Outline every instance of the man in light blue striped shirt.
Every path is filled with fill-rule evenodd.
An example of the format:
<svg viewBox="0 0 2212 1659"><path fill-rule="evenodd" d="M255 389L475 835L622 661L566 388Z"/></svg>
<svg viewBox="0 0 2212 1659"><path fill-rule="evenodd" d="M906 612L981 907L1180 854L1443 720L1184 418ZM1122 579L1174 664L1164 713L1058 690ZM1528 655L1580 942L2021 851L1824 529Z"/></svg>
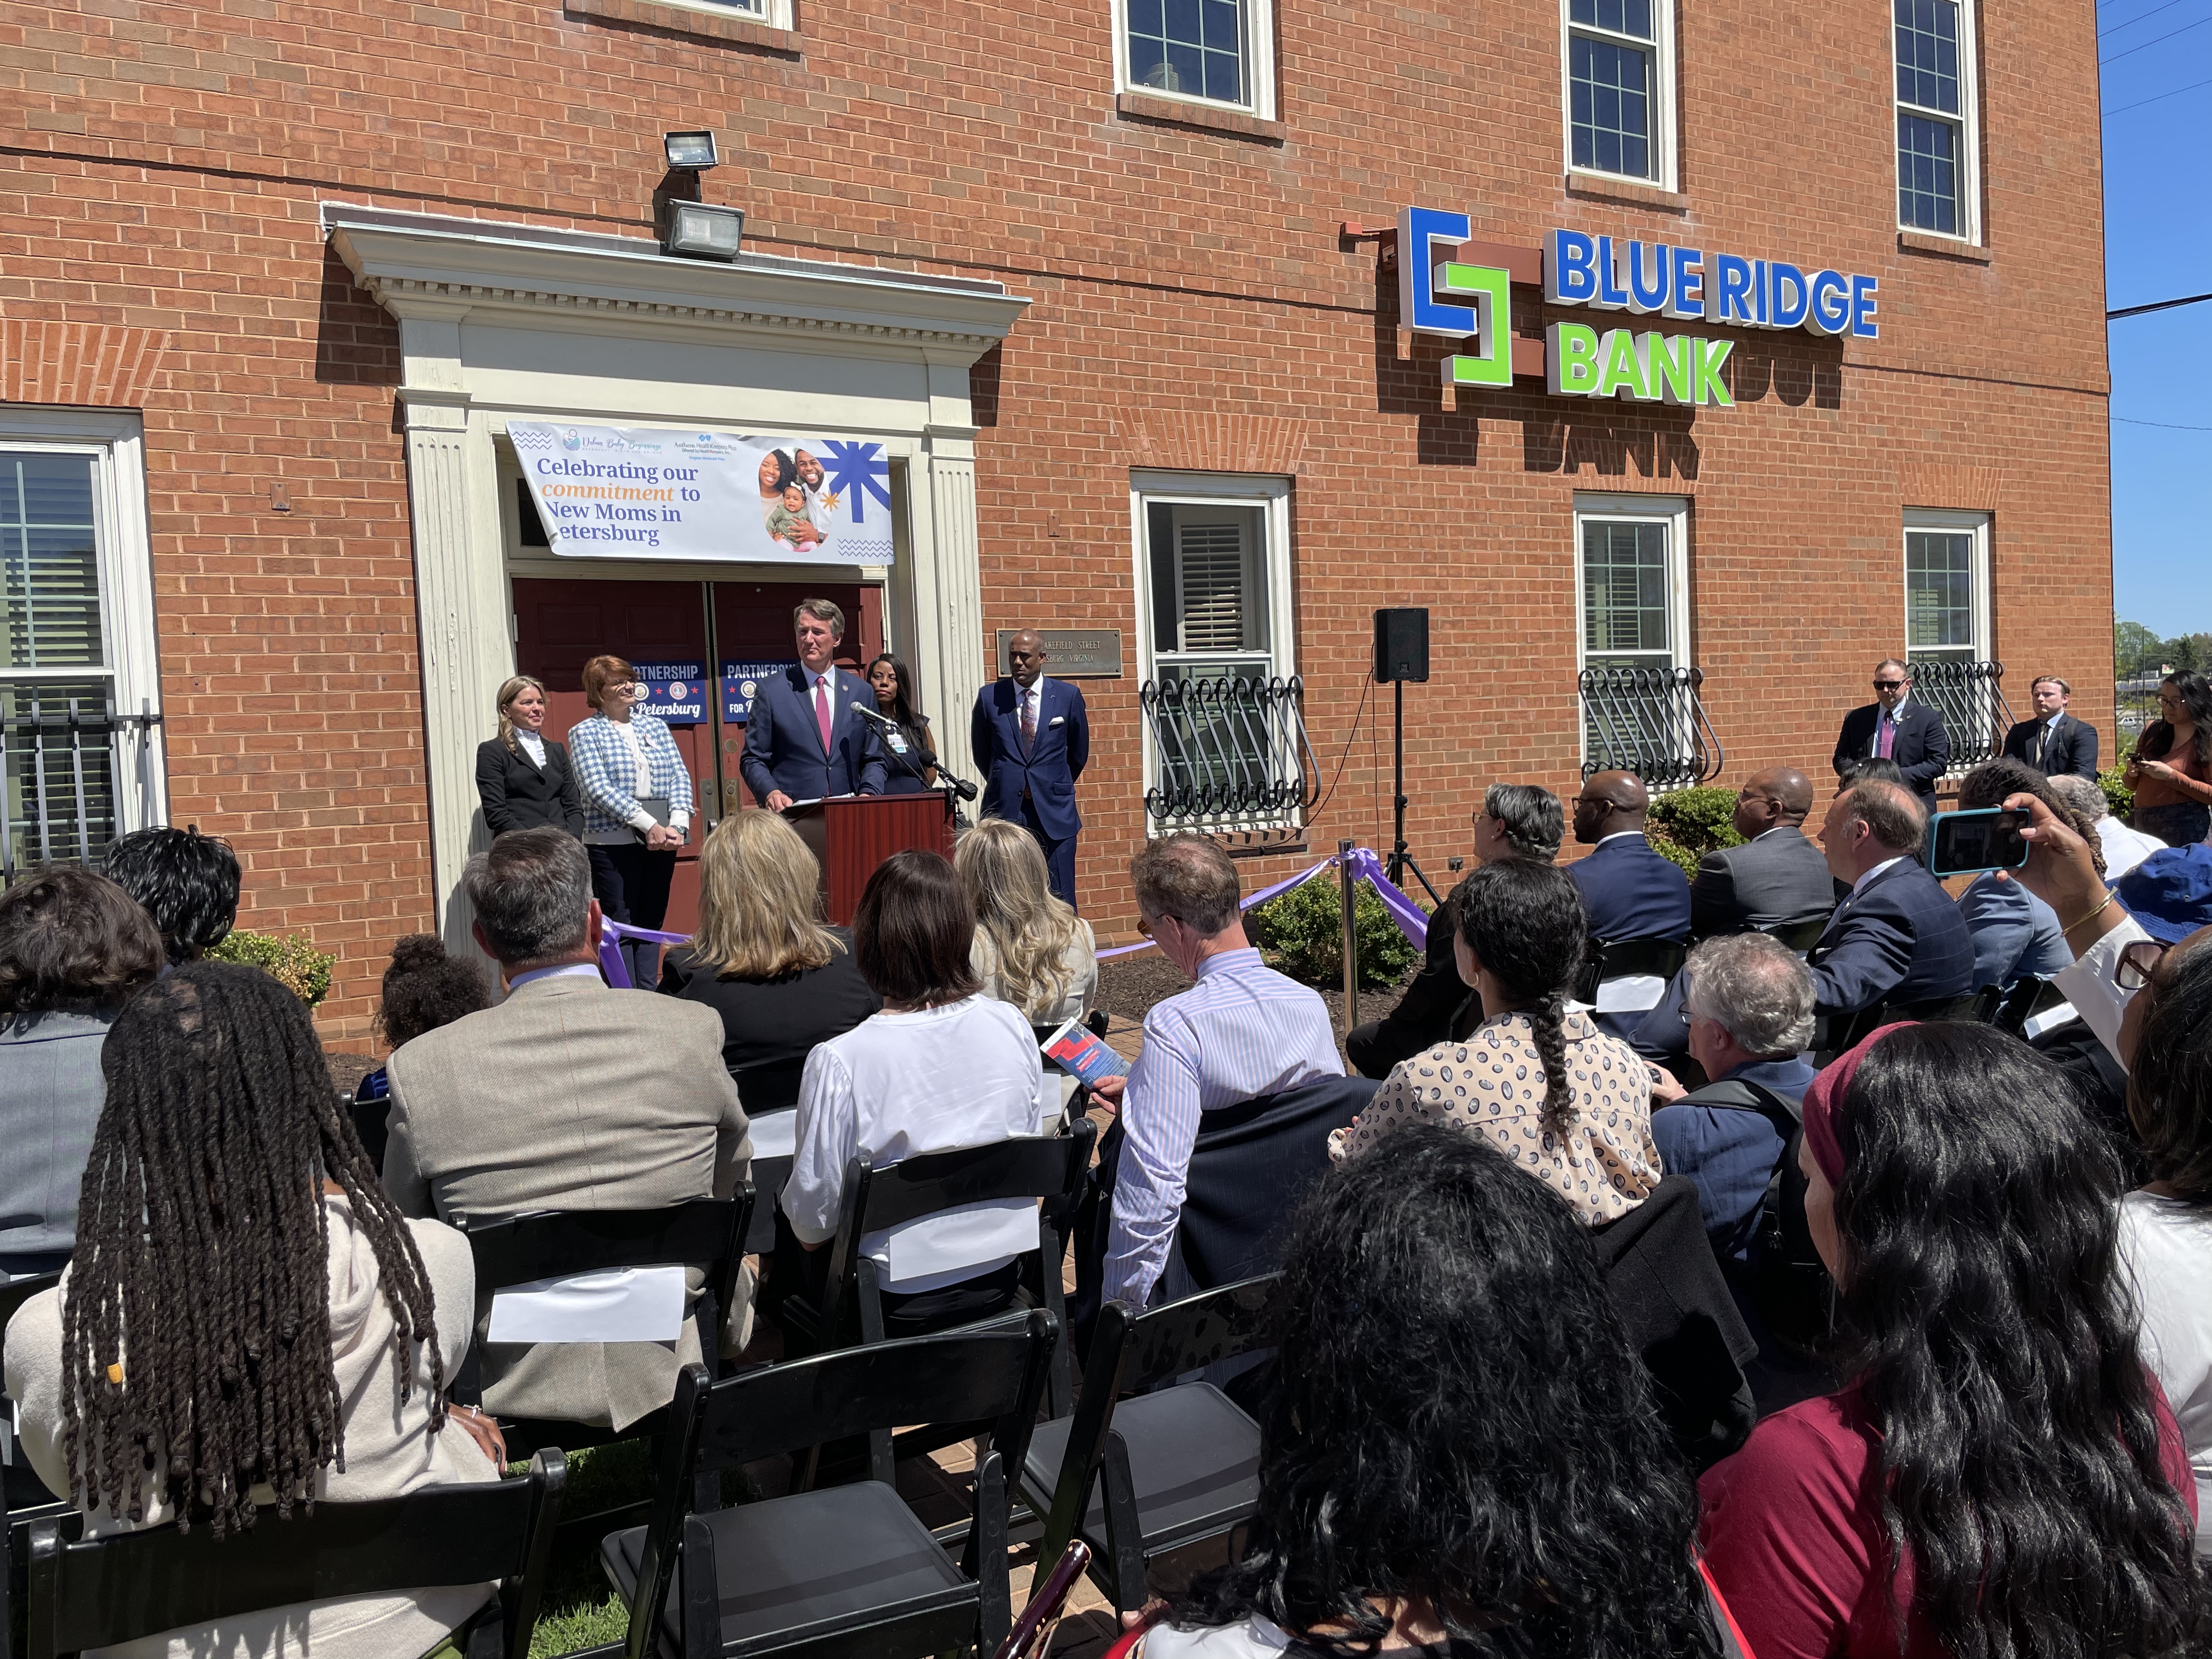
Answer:
<svg viewBox="0 0 2212 1659"><path fill-rule="evenodd" d="M1238 906L1241 893L1236 866L1218 842L1188 832L1151 842L1132 863L1132 878L1144 927L1168 958L1197 981L1192 989L1157 1005L1146 1018L1144 1049L1125 1083L1099 1091L1120 1109L1123 1134L1104 1270L1103 1298L1141 1310L1166 1267L1185 1197L1188 1165L1203 1113L1344 1073L1326 1006L1319 994L1266 967L1246 938ZM1254 1203L1275 1204L1280 1194L1260 1193Z"/></svg>

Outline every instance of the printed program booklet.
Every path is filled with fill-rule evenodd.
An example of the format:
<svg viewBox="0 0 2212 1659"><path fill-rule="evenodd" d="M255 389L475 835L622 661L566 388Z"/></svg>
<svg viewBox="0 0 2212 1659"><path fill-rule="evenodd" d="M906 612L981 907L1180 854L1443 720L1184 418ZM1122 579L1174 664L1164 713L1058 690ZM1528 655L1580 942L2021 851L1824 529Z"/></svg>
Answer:
<svg viewBox="0 0 2212 1659"><path fill-rule="evenodd" d="M1040 1045L1045 1056L1088 1086L1107 1077L1126 1076L1129 1066L1119 1054L1085 1028L1079 1018L1066 1021Z"/></svg>

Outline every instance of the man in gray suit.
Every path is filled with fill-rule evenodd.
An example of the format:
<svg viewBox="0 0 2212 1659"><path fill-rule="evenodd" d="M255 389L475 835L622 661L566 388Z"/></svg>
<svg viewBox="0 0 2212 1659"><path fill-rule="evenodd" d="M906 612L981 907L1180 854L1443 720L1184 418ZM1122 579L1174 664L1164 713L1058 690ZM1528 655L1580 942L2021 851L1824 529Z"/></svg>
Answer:
<svg viewBox="0 0 2212 1659"><path fill-rule="evenodd" d="M748 1121L722 1057L723 1024L713 1009L650 992L609 989L595 967L602 922L582 846L558 829L542 828L507 833L469 860L463 879L478 944L501 964L506 1000L408 1042L388 1061L392 1107L383 1185L406 1216L489 1219L535 1210L652 1209L705 1196L728 1197L750 1171ZM678 1341L483 1346L484 1406L496 1414L562 1419L621 1429L672 1401L679 1368L702 1356L696 1318L687 1318ZM729 1349L741 1345L750 1322L750 1280L745 1278L728 1310ZM478 1286L477 1341L483 1343L494 1286ZM690 1274L695 1297L704 1275Z"/></svg>
<svg viewBox="0 0 2212 1659"><path fill-rule="evenodd" d="M1799 828L1813 805L1812 782L1801 771L1777 767L1755 775L1741 789L1734 813L1734 826L1745 844L1706 854L1691 885L1692 936L1695 939L1756 930L1764 931L1825 920L1835 907L1836 890L1822 853Z"/></svg>

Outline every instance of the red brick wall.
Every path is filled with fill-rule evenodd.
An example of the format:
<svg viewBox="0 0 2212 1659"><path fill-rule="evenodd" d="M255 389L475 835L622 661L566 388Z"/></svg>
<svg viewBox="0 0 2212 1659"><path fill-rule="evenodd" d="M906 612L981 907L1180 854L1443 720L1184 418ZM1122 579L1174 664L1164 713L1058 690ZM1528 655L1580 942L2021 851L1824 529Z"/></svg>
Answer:
<svg viewBox="0 0 2212 1659"><path fill-rule="evenodd" d="M1435 678L1407 690L1410 838L1438 878L1486 780L1575 781L1571 498L1577 489L1657 489L1691 496L1695 652L1735 782L1749 767L1789 759L1817 774L1874 659L1901 647L1901 510L1909 504L1994 511L1995 632L2018 706L2033 672L2068 672L2086 718L2108 720L2109 495L2093 40L2087 9L2039 1L1980 18L1986 263L1903 250L1895 232L1886 9L1776 13L1729 0L1680 15L1681 199L1649 207L1563 190L1557 7L1532 0L1488 11L1277 0L1280 141L1116 114L1106 4L805 3L789 50L509 0L459 6L81 0L0 15L0 83L14 119L0 167L0 398L143 408L174 817L229 833L250 864L248 925L307 930L343 959L324 1024L334 1040L362 1036L390 939L433 920L395 330L319 245L314 204L329 198L644 233L664 129L714 126L727 158L706 194L746 207L750 241L774 251L995 275L1036 303L980 382L979 497L988 623L1134 628L1127 472L1189 453L1293 477L1299 661L1324 778L1344 770L1310 842L1389 836L1388 697L1352 732L1375 605L1431 605ZM1478 237L1527 245L1554 223L1833 265L1882 278L1880 342L1740 336L1735 410L1594 406L1519 389L1441 404L1432 342L1403 363L1374 244L1339 239L1340 220L1382 222L1408 202L1470 211ZM1127 930L1121 867L1140 831L1135 680L1086 684L1097 733L1084 790L1083 892L1104 935Z"/></svg>

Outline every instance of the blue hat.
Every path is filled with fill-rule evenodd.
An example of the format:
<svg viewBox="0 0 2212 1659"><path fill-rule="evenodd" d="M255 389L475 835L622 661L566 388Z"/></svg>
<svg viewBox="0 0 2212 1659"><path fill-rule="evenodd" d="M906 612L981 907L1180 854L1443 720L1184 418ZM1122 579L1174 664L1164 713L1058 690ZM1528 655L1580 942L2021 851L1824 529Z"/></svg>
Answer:
<svg viewBox="0 0 2212 1659"><path fill-rule="evenodd" d="M2166 848L2149 855L2112 885L2115 891L2138 923L2155 939L2170 945L2212 923L2212 845L2199 843Z"/></svg>

